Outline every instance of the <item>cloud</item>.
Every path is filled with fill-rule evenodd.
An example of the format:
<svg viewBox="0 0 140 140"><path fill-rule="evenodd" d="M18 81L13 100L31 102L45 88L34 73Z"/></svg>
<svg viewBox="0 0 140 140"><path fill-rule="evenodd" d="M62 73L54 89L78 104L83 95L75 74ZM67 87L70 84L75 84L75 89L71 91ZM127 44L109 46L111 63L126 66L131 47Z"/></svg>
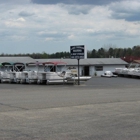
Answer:
<svg viewBox="0 0 140 140"><path fill-rule="evenodd" d="M93 5L103 5L111 3L112 1L113 0L30 0L34 3L41 4L56 4L60 3L67 4L79 4L82 5L80 4ZM113 2L116 1L122 1L120 0L114 0Z"/></svg>
<svg viewBox="0 0 140 140"><path fill-rule="evenodd" d="M34 14L35 13L31 13L26 11L21 11L19 14L19 16L26 17L33 16Z"/></svg>
<svg viewBox="0 0 140 140"><path fill-rule="evenodd" d="M140 15L139 17L140 13L140 12L136 12L138 13L114 13L112 14L112 18L119 19L125 19L127 21L140 21Z"/></svg>
<svg viewBox="0 0 140 140"><path fill-rule="evenodd" d="M109 8L112 12L111 17L117 19L125 19L127 21L140 21L140 15L139 17L140 13L140 2L139 0L131 1L127 0L127 1L118 2L110 4Z"/></svg>
<svg viewBox="0 0 140 140"><path fill-rule="evenodd" d="M25 19L23 18L19 18L17 19L10 19L6 21L5 20L5 25L8 27L17 27L18 28L25 27L25 23L24 25Z"/></svg>
<svg viewBox="0 0 140 140"><path fill-rule="evenodd" d="M44 41L53 41L54 39L55 38L48 37L44 39L46 40Z"/></svg>
<svg viewBox="0 0 140 140"><path fill-rule="evenodd" d="M30 4L31 2L31 0L0 0L0 4L2 4L8 6L15 5L19 5ZM7 8L6 6L5 8Z"/></svg>
<svg viewBox="0 0 140 140"><path fill-rule="evenodd" d="M66 39L67 35L66 33L53 31L52 32L46 31L42 31L37 33L39 37L43 38L47 41L53 41L51 40L58 41L63 41L63 39Z"/></svg>
<svg viewBox="0 0 140 140"><path fill-rule="evenodd" d="M18 51L29 52L38 52L47 51L48 53L53 52L64 50L69 51L69 46L73 44L84 44L90 49L100 47L106 43L110 43L115 44L120 47L123 43L123 47L126 46L134 45L139 42L140 38L140 22L138 22L140 17L140 11L139 0L127 1L129 0L86 0L56 0L43 0L45 1L37 0L24 0L26 1L18 0L0 0L0 41L1 39L0 46L4 46L3 49L7 53L9 45L13 50L10 52L16 53L16 49L19 48Z"/></svg>
<svg viewBox="0 0 140 140"><path fill-rule="evenodd" d="M0 30L0 38L3 38L8 36L12 34L7 30L8 31L2 30Z"/></svg>
<svg viewBox="0 0 140 140"><path fill-rule="evenodd" d="M26 36L27 38L26 31L19 30L21 31L15 30L14 32L11 30L6 29L2 29L1 31L0 29L0 36L1 40L5 40L8 41L6 40L11 41L15 41L13 40L18 41L27 39Z"/></svg>
<svg viewBox="0 0 140 140"><path fill-rule="evenodd" d="M13 4L25 4L30 3L30 0L0 0L0 4L8 4L6 3Z"/></svg>
<svg viewBox="0 0 140 140"><path fill-rule="evenodd" d="M5 24L7 27L15 27L20 28L24 26L22 23L11 21L6 21Z"/></svg>
<svg viewBox="0 0 140 140"><path fill-rule="evenodd" d="M87 5L81 5L83 6L77 5L62 5L62 7L64 7L67 11L68 9L68 13L71 14L77 15L82 14L86 15L87 14L89 13L92 8L91 6Z"/></svg>
<svg viewBox="0 0 140 140"><path fill-rule="evenodd" d="M27 21L23 18L18 18L17 21L23 22Z"/></svg>
<svg viewBox="0 0 140 140"><path fill-rule="evenodd" d="M68 36L68 39L72 40L76 38L75 36L71 34L71 35Z"/></svg>

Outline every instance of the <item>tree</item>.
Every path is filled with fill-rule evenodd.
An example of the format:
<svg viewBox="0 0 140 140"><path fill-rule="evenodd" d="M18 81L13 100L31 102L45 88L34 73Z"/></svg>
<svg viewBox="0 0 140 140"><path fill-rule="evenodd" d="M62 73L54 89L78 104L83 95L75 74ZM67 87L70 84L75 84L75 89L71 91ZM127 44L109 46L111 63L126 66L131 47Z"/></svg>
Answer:
<svg viewBox="0 0 140 140"><path fill-rule="evenodd" d="M91 53L91 58L96 58L97 56L97 52L94 48Z"/></svg>
<svg viewBox="0 0 140 140"><path fill-rule="evenodd" d="M109 56L109 57L113 57L114 53L114 52L113 48L109 48L108 52Z"/></svg>

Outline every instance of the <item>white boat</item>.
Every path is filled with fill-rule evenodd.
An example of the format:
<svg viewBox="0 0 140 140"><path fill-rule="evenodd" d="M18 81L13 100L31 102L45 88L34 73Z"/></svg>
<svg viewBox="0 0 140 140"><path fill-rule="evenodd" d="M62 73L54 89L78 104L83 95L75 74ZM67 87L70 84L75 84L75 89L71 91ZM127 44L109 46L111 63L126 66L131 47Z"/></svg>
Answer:
<svg viewBox="0 0 140 140"><path fill-rule="evenodd" d="M120 74L124 68L115 68L115 72L116 74Z"/></svg>
<svg viewBox="0 0 140 140"><path fill-rule="evenodd" d="M1 76L3 72L1 70L0 72L0 84L1 82Z"/></svg>
<svg viewBox="0 0 140 140"><path fill-rule="evenodd" d="M37 83L38 81L38 67L39 63L37 62L29 62L31 63L26 63L26 70L22 72L21 76L22 75L21 83L25 82L26 83L30 83L28 84L33 83Z"/></svg>
<svg viewBox="0 0 140 140"><path fill-rule="evenodd" d="M20 71L22 71L25 67L23 63L18 63L20 62L14 63L4 62L3 64L2 62L3 72L1 75L1 80L2 82L17 83L19 82L19 77Z"/></svg>
<svg viewBox="0 0 140 140"><path fill-rule="evenodd" d="M121 75L125 74L123 75L127 74L129 69L127 68L115 68L115 74L120 75L118 74L123 74Z"/></svg>
<svg viewBox="0 0 140 140"><path fill-rule="evenodd" d="M135 68L133 72L133 76L140 77L140 68Z"/></svg>
<svg viewBox="0 0 140 140"><path fill-rule="evenodd" d="M10 75L8 71L6 69L5 71L1 73L1 83L5 82L9 82L10 80Z"/></svg>
<svg viewBox="0 0 140 140"><path fill-rule="evenodd" d="M1 64L3 68L3 71L1 73L1 83L6 82L10 82L10 76L9 71L10 73L13 69L12 63L6 62L4 62Z"/></svg>
<svg viewBox="0 0 140 140"><path fill-rule="evenodd" d="M15 76L14 81L16 83L20 83L20 76L22 72L25 68L25 64L24 63L16 62L18 63L14 63L13 66L13 71L15 72Z"/></svg>
<svg viewBox="0 0 140 140"><path fill-rule="evenodd" d="M26 79L28 78L28 71L23 71L19 73L19 78L18 76L19 80L19 83L24 84L22 83L26 83Z"/></svg>
<svg viewBox="0 0 140 140"><path fill-rule="evenodd" d="M77 73L72 73L72 71L71 70L66 68L66 63L64 62L46 62L42 63L38 62L30 62L32 63L28 63L25 65L20 63L16 63L12 65L6 63L5 66L11 65L10 71L8 68L4 71L0 73L0 78L2 82L6 82L13 83L11 82L18 83L39 83L37 84L44 83L49 84L60 83L58 84L70 83L74 84L76 80L77 82L79 78L80 81L85 81L90 79L92 77L86 76L87 77L82 76L78 78L77 75ZM25 69L27 70L24 70Z"/></svg>
<svg viewBox="0 0 140 140"><path fill-rule="evenodd" d="M132 76L134 73L135 68L128 68L127 76L128 74L128 76Z"/></svg>
<svg viewBox="0 0 140 140"><path fill-rule="evenodd" d="M2 64L0 62L0 84L1 82L1 75L2 71L1 70Z"/></svg>
<svg viewBox="0 0 140 140"><path fill-rule="evenodd" d="M73 75L70 70L67 70L66 67L66 63L62 62L44 62L43 65L45 66L46 78L46 84L50 84L53 83L51 84L60 83L64 83L62 84L67 83L74 83L74 79L72 79Z"/></svg>
<svg viewBox="0 0 140 140"><path fill-rule="evenodd" d="M81 81L86 81L92 78L89 76L80 76L79 79ZM77 77L72 77L73 80L78 81L78 77L76 76Z"/></svg>
<svg viewBox="0 0 140 140"><path fill-rule="evenodd" d="M8 71L9 77L9 83L13 83L16 82L16 72L14 71L15 72L10 71L9 73Z"/></svg>
<svg viewBox="0 0 140 140"><path fill-rule="evenodd" d="M109 78L113 77L117 77L118 76L114 74L110 71L106 71L100 76L103 77L109 77Z"/></svg>
<svg viewBox="0 0 140 140"><path fill-rule="evenodd" d="M116 73L120 76L134 77L140 77L140 64L134 63L132 62L128 68L117 68L115 69L115 73Z"/></svg>
<svg viewBox="0 0 140 140"><path fill-rule="evenodd" d="M37 83L38 79L37 71L28 71L27 74L26 83L30 83L28 84L33 83Z"/></svg>
<svg viewBox="0 0 140 140"><path fill-rule="evenodd" d="M46 83L46 72L42 72L40 71L37 73L38 77L37 83L39 84Z"/></svg>
<svg viewBox="0 0 140 140"><path fill-rule="evenodd" d="M23 82L30 83L36 83L40 84L42 83L46 83L46 72L44 72L44 67L42 63L40 62L29 62L31 63L27 63L26 66L26 70L22 72L21 77L20 75L21 79L21 83L25 83ZM41 70L40 68L41 66Z"/></svg>

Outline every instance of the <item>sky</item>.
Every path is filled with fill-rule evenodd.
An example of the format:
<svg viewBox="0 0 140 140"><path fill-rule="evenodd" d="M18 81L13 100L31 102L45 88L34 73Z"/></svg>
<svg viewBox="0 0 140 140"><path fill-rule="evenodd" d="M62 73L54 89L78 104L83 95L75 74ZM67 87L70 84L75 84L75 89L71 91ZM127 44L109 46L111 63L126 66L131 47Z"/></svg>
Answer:
<svg viewBox="0 0 140 140"><path fill-rule="evenodd" d="M4 53L5 54L43 53L44 52L50 54L58 52L70 52L70 46L83 45L90 51L94 49L114 47L119 48L132 48L133 46L140 45L140 0L0 0L0 54Z"/></svg>

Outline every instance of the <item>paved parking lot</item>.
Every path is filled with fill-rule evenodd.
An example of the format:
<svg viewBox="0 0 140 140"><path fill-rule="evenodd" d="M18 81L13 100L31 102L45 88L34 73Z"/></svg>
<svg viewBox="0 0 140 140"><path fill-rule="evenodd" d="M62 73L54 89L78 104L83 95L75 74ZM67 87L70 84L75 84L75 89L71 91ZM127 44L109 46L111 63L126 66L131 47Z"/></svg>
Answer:
<svg viewBox="0 0 140 140"><path fill-rule="evenodd" d="M19 140L85 140L89 139L94 140L135 140L140 140L140 134L139 130L140 126L140 79L124 78L119 77L117 78L109 78L95 77L90 80L78 86L79 85L30 85L22 84L24 85L12 84L0 84L0 138L3 140L12 140L10 139Z"/></svg>

